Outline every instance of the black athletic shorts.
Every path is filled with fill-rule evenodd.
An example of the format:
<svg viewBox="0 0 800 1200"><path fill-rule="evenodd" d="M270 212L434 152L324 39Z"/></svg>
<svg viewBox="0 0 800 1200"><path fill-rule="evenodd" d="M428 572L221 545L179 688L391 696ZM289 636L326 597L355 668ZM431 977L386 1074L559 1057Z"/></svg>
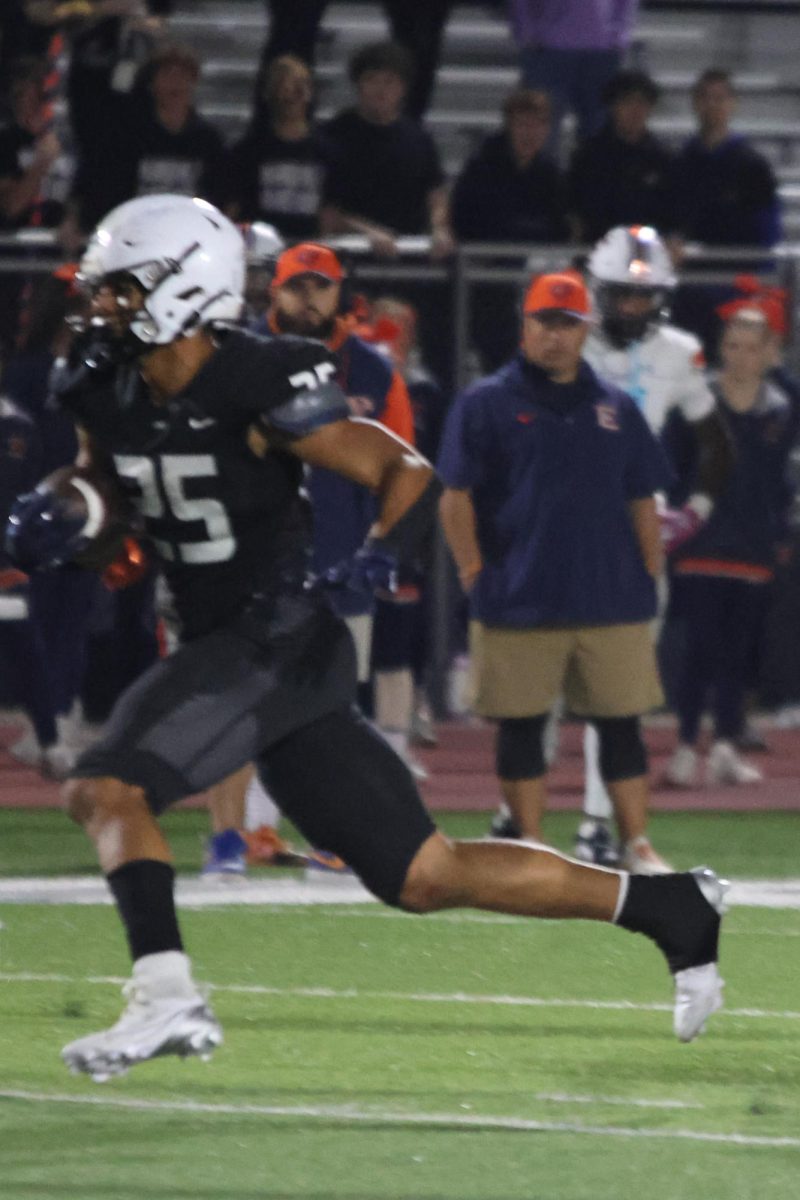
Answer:
<svg viewBox="0 0 800 1200"><path fill-rule="evenodd" d="M248 613L228 625L190 642L146 671L123 694L112 712L103 738L80 757L72 774L78 777L112 776L144 789L156 815L181 798L202 791L263 754L272 745L301 726L335 710L347 710L356 695L353 645L345 625L329 610L297 597L286 597L268 619Z"/></svg>
<svg viewBox="0 0 800 1200"><path fill-rule="evenodd" d="M328 609L284 613L282 619L268 623L248 618L189 643L150 669L124 693L111 715L104 738L80 757L72 774L80 778L110 776L143 789L156 816L183 796L201 792L252 761L277 803L313 845L338 853L374 893L388 903L396 903L409 865L420 846L435 830L406 766L355 711L355 649L345 624Z"/></svg>

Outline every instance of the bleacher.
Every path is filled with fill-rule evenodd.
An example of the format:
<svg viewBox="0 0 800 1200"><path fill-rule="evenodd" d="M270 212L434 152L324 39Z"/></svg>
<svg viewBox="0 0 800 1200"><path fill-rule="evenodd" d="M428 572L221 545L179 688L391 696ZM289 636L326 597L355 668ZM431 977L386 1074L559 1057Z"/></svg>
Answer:
<svg viewBox="0 0 800 1200"><path fill-rule="evenodd" d="M631 52L632 61L653 73L664 92L652 127L667 140L678 145L693 129L688 93L692 80L705 66L720 65L732 70L742 99L736 125L770 158L780 178L788 238L800 237L800 83L795 69L799 6L764 3L762 13L752 4L676 3L644 5ZM496 125L501 99L517 79L515 49L502 11L477 4L455 5L445 33L442 61L428 123L437 138L448 174L452 176L481 136ZM231 139L240 134L249 115L252 89L260 49L267 32L263 0L195 0L179 7L171 23L173 35L197 48L205 63L200 98L203 111ZM388 26L379 3L331 3L323 20L317 59L318 115L325 119L352 98L346 71L348 56L358 45L388 36Z"/></svg>

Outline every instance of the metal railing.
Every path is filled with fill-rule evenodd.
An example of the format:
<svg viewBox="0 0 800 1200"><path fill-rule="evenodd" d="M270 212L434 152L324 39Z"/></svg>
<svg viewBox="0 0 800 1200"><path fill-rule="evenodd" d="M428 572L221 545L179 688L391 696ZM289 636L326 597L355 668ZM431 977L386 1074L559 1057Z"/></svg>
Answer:
<svg viewBox="0 0 800 1200"><path fill-rule="evenodd" d="M451 344L451 380L457 387L466 383L470 345L470 316L476 287L503 284L523 289L533 274L564 267L586 255L590 248L564 244L534 245L527 243L464 243L446 260L432 261L427 236L399 238L397 258L376 259L364 237L354 235L328 239L328 244L349 257L359 283L369 291L397 284L447 285L449 305L442 313L442 334ZM788 367L800 371L800 242L784 242L768 250L758 247L715 247L687 244L681 274L681 285L732 285L737 274L753 273L766 283L784 287L789 295L786 358ZM0 273L30 276L51 272L64 261L53 231L39 229L0 234Z"/></svg>

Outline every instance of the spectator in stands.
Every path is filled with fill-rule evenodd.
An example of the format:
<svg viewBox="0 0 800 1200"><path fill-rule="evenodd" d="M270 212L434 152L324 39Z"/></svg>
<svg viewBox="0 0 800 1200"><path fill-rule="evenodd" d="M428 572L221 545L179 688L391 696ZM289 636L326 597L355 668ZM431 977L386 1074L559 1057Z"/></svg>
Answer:
<svg viewBox="0 0 800 1200"><path fill-rule="evenodd" d="M553 101L554 123L550 141L551 153L557 154L561 121L567 110L576 113L578 139L582 139L597 131L604 119L602 96L610 80L620 67L631 36L640 0L510 0L510 13L512 30L520 50L521 80L526 87L547 91Z"/></svg>
<svg viewBox="0 0 800 1200"><path fill-rule="evenodd" d="M324 179L328 159L327 144L311 121L310 113L313 97L312 73L302 60L291 54L273 60L268 66L263 89L264 102L244 136L232 149L226 179L231 198L226 210L235 220L247 222L259 221L274 224L286 237L304 239L317 234Z"/></svg>
<svg viewBox="0 0 800 1200"><path fill-rule="evenodd" d="M729 72L711 68L699 76L692 91L692 103L698 126L697 134L688 141L680 153L674 167L671 196L673 227L682 237L713 246L772 246L781 238L781 217L775 177L769 163L743 136L732 131L731 124L736 108L737 96Z"/></svg>
<svg viewBox="0 0 800 1200"><path fill-rule="evenodd" d="M503 129L487 136L459 173L452 192L452 221L455 234L462 240L482 241L551 243L565 241L568 233L565 214L566 204L562 177L557 165L544 151L551 129L551 103L546 93L518 87L503 103Z"/></svg>
<svg viewBox="0 0 800 1200"><path fill-rule="evenodd" d="M622 70L610 80L604 95L608 115L604 126L574 149L569 172L570 209L576 240L594 243L615 225L646 225L661 229L669 226L669 200L668 191L673 155L664 143L648 129L648 123L659 97L659 88L646 73L636 70Z"/></svg>
<svg viewBox="0 0 800 1200"><path fill-rule="evenodd" d="M454 0L384 0L383 7L389 19L392 39L407 49L414 67L414 75L404 101L405 111L414 118L421 118L428 108L433 90L444 28ZM287 54L295 55L313 65L319 25L329 0L266 0L270 24L269 36L264 48L260 74L264 75L272 59Z"/></svg>
<svg viewBox="0 0 800 1200"><path fill-rule="evenodd" d="M7 82L10 76L11 64L18 59L30 56L43 60L46 54L52 32L32 20L29 10L33 7L30 0L4 0L0 7L0 108L4 109L7 98L6 94Z"/></svg>
<svg viewBox="0 0 800 1200"><path fill-rule="evenodd" d="M432 257L441 258L451 253L454 244L450 224L447 191L436 145L429 133L403 114L403 104L414 71L407 50L390 42L366 45L351 58L350 76L356 91L356 105L338 114L324 130L331 143L332 157L325 188L321 227L325 234L358 233L366 235L375 254L388 258L397 254L397 236L430 234Z"/></svg>
<svg viewBox="0 0 800 1200"><path fill-rule="evenodd" d="M175 44L166 44L158 49L142 71L137 85L130 95L125 120L118 131L114 152L106 159L95 156L82 158L75 190L82 229L89 228L114 206L134 196L165 192L218 199L222 184L223 142L215 127L198 113L193 104L200 73L200 61L192 50Z"/></svg>
<svg viewBox="0 0 800 1200"><path fill-rule="evenodd" d="M101 148L112 144L119 132L116 123L120 118L117 110L133 84L136 70L150 54L151 42L163 29L163 18L171 9L173 0L28 0L26 8L32 21L50 37L55 29L64 36L69 50L66 78L66 93L71 124L76 143L82 153L101 152Z"/></svg>
<svg viewBox="0 0 800 1200"><path fill-rule="evenodd" d="M566 241L568 235L566 191L561 171L546 149L551 129L551 103L547 93L520 87L508 95L503 105L503 129L487 136L455 180L451 199L453 229L460 241L555 243ZM515 351L517 332L519 296L515 285L490 283L473 286L470 319L470 339L477 350L484 370L497 369ZM512 265L506 258L501 265Z"/></svg>
<svg viewBox="0 0 800 1200"><path fill-rule="evenodd" d="M16 229L31 225L57 226L63 214L63 204L50 197L50 186L54 183L57 165L62 155L62 145L52 126L52 115L48 109L44 86L45 66L39 59L27 58L13 64L9 85L10 119L0 130L0 229Z"/></svg>
<svg viewBox="0 0 800 1200"><path fill-rule="evenodd" d="M720 347L721 368L711 381L720 411L736 447L735 465L708 521L675 555L673 595L675 611L684 628L683 660L675 699L680 725L680 744L667 767L667 778L674 786L691 786L696 782L699 764L697 748L703 711L709 696L714 719L714 739L705 769L709 783L752 784L761 781L761 772L738 756L734 744L745 725L745 694L752 681L780 545L785 539L791 494L787 484L787 462L795 430L791 398L772 372L779 355L779 339L768 312L755 302L728 309ZM680 448L678 425L671 432ZM685 472L687 486L691 488L691 468ZM678 447L674 460L683 458Z"/></svg>

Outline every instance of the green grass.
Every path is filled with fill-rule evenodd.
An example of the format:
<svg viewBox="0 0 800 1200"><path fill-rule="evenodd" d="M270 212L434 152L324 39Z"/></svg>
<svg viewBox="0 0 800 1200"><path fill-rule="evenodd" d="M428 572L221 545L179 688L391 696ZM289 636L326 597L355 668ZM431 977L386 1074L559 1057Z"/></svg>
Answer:
<svg viewBox="0 0 800 1200"><path fill-rule="evenodd" d="M681 869L703 862L710 862L719 872L736 877L759 878L786 878L799 876L800 810L796 812L703 812L653 814L650 824L652 837L661 852ZM26 874L49 875L96 872L96 862L92 848L82 831L57 810L0 809L0 877ZM204 810L172 810L162 820L174 852L178 871L196 871L202 861L203 843L208 833L208 816ZM487 832L489 817L485 813L440 813L442 828L456 837L481 837ZM546 816L545 834L554 845L567 851L571 846L579 816L571 812L553 812Z"/></svg>
<svg viewBox="0 0 800 1200"><path fill-rule="evenodd" d="M727 1011L713 1020L706 1035L688 1047L673 1041L669 1012L640 1006L669 1004L670 984L663 963L648 942L608 927L454 914L418 919L375 907L205 909L183 914L186 939L199 979L209 981L227 1039L210 1064L158 1060L102 1087L66 1074L57 1054L63 1042L114 1021L120 1008L119 986L91 979L129 974L116 914L106 907L4 905L0 918L0 1195L3 1200L598 1200L770 1200L794 1195L800 1171L800 1020L797 984L800 911L735 908L727 919L723 951ZM752 876L796 873L796 824L784 815L665 816L658 820L659 844L681 864L702 858ZM0 813L3 873L92 869L91 857L57 813ZM178 813L167 819L182 865L198 865L204 815ZM687 1140L684 1133L793 1140L789 1146ZM553 816L552 839L568 845L575 817ZM445 822L452 832L478 833L476 817L453 817ZM492 1120L539 1122L539 1129L492 1129ZM127 1101L164 1105L161 1110L114 1107ZM539 1006L498 1002L498 998L539 999ZM224 1106L228 1111L190 1111L179 1106ZM630 1000L634 1008L601 1007Z"/></svg>

